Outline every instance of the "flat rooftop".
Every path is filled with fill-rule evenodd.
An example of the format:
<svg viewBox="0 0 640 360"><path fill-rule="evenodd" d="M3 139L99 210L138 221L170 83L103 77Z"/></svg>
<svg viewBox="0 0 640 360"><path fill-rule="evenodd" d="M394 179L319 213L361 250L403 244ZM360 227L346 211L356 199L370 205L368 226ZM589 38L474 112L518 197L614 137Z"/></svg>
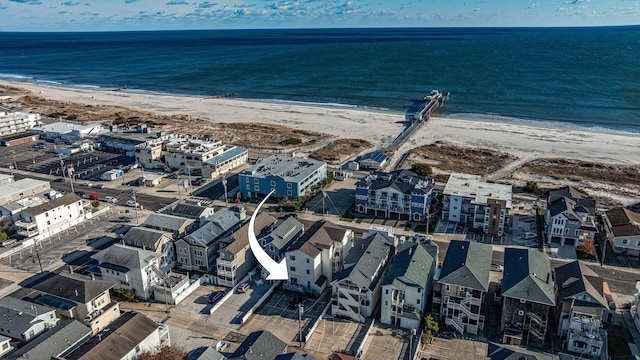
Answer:
<svg viewBox="0 0 640 360"><path fill-rule="evenodd" d="M50 182L29 178L26 178L11 182L7 184L0 186L0 198L22 192L40 186L48 185ZM24 194L25 197L33 195L31 194ZM36 192L40 193L42 190L40 189Z"/></svg>
<svg viewBox="0 0 640 360"><path fill-rule="evenodd" d="M443 194L448 195L455 195L473 199L472 203L486 204L488 199L503 200L507 202L507 207L511 207L512 195L512 189L511 185L498 184L481 181L481 177L477 175L464 174L458 173L451 173L448 181L444 189Z"/></svg>
<svg viewBox="0 0 640 360"><path fill-rule="evenodd" d="M73 123L63 122L57 122L33 128L34 131L59 133L62 134L71 132L75 130L82 132L83 131L87 131L100 126L96 124L92 125L82 125Z"/></svg>
<svg viewBox="0 0 640 360"><path fill-rule="evenodd" d="M243 174L257 178L265 178L269 176L277 176L281 177L288 182L298 182L304 179L315 171L326 165L326 163L317 160L301 158L291 156L273 155L256 164L243 172Z"/></svg>

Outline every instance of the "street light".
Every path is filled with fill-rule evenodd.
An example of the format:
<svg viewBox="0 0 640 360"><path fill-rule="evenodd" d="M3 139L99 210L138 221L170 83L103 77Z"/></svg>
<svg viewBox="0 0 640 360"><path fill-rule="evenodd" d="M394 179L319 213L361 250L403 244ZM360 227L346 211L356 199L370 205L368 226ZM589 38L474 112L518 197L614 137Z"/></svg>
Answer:
<svg viewBox="0 0 640 360"><path fill-rule="evenodd" d="M227 187L227 181L225 176L223 175L222 179L222 183L224 188L225 204L225 207L228 207Z"/></svg>
<svg viewBox="0 0 640 360"><path fill-rule="evenodd" d="M298 305L299 323L299 337L300 349L302 349L302 341L303 343L302 334L302 315L304 311L304 309L302 303L299 303Z"/></svg>

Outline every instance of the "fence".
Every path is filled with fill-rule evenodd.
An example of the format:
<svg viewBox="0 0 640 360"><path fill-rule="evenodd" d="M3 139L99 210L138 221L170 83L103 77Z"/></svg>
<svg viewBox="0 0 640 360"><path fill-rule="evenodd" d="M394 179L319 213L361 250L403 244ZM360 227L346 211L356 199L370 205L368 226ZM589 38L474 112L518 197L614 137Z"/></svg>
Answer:
<svg viewBox="0 0 640 360"><path fill-rule="evenodd" d="M307 343L311 337L317 327L322 320L323 320L331 305L330 301L325 307L319 317L317 318L315 322L305 335L304 342Z"/></svg>
<svg viewBox="0 0 640 360"><path fill-rule="evenodd" d="M269 297L275 289L276 287L280 285L281 281L276 281L272 287L250 308L242 317L241 320L241 324L244 324L247 320L253 313L256 309L260 307Z"/></svg>

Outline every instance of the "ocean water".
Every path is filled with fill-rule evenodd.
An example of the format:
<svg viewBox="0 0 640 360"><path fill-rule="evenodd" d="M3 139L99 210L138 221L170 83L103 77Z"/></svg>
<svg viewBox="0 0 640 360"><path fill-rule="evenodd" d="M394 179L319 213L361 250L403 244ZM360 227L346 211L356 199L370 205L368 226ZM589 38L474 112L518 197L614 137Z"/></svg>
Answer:
<svg viewBox="0 0 640 360"><path fill-rule="evenodd" d="M0 78L67 85L204 96L231 94L240 98L342 105L402 112L410 105L412 99L424 98L432 88L452 92L443 112L445 116L488 120L538 122L560 126L640 133L640 27L586 28L436 28L251 30L75 33L0 33Z"/></svg>

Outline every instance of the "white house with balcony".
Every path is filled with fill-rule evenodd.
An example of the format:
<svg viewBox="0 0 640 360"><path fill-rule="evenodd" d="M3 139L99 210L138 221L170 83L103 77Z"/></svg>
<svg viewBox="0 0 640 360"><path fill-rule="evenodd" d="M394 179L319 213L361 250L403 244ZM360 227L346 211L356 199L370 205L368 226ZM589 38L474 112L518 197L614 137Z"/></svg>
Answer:
<svg viewBox="0 0 640 360"><path fill-rule="evenodd" d="M408 329L418 329L424 316L424 310L431 292L438 254L438 247L436 243L431 241L420 243L407 243L405 248L397 253L394 257L390 267L383 281L381 295L381 306L380 321L385 324L390 324Z"/></svg>
<svg viewBox="0 0 640 360"><path fill-rule="evenodd" d="M382 280L389 262L395 251L396 242L394 237L382 232L373 231L364 235L364 238L350 251L345 260L344 269L335 275L335 279L331 284L332 290L331 313L335 316L351 319L357 322L365 322L366 318L373 316L373 312L380 298Z"/></svg>
<svg viewBox="0 0 640 360"><path fill-rule="evenodd" d="M596 205L595 200L592 196L584 194L571 187L568 186L550 191L547 202L547 210L545 214L545 218L547 229L547 236L550 242L562 245L573 245L577 247L585 240L594 240L597 229L595 225L595 211Z"/></svg>
<svg viewBox="0 0 640 360"><path fill-rule="evenodd" d="M165 275L160 270L163 254L130 246L118 244L115 244L107 248L90 257L98 261L103 280L113 283L116 289L133 290L136 296L144 300L150 299L153 295L153 289L155 285L163 282Z"/></svg>
<svg viewBox="0 0 640 360"><path fill-rule="evenodd" d="M91 211L84 207L88 204L74 193L67 193L61 197L27 208L21 210L18 214L13 216L15 220L14 224L19 234L29 237L40 235L50 235L55 234L62 230L70 227L87 218L91 218Z"/></svg>
<svg viewBox="0 0 640 360"><path fill-rule="evenodd" d="M625 208L620 207L608 210L603 218L605 224L605 228L607 232L607 238L616 254L621 254L638 257L640 254L640 214Z"/></svg>

